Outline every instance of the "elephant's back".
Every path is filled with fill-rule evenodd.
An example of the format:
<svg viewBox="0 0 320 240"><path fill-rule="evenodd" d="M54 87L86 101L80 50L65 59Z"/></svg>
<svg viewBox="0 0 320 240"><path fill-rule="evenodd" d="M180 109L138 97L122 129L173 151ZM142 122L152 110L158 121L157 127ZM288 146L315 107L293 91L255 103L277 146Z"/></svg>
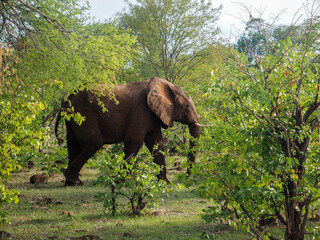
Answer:
<svg viewBox="0 0 320 240"><path fill-rule="evenodd" d="M114 143L123 141L127 136L138 136L140 131L147 131L153 123L155 114L148 108L147 101L147 89L148 81L144 81L127 84L117 85L112 88L111 92L103 86L96 86L96 89L91 91L80 91L76 94L70 96L69 99L70 100L75 112L80 112L81 116L85 116L85 120L80 126L76 124L72 124L72 127L76 135L99 135L103 138L103 143Z"/></svg>
<svg viewBox="0 0 320 240"><path fill-rule="evenodd" d="M138 96L139 95L144 94L141 92L144 92L148 83L148 80L145 81L135 82L127 84L123 84L115 85L113 89L114 91L115 96L123 98L127 97L132 98L134 98Z"/></svg>

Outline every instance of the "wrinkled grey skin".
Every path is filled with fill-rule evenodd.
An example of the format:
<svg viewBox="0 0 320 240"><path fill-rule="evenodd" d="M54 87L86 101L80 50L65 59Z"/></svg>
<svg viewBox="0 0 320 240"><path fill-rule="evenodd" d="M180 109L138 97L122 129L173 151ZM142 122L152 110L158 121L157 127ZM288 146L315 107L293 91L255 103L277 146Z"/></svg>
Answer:
<svg viewBox="0 0 320 240"><path fill-rule="evenodd" d="M200 134L200 128L199 119L192 99L183 92L181 88L161 78L152 78L145 81L121 85L116 85L113 92L119 104L116 104L108 95L108 91L105 92L105 96L99 98L105 105L108 110L103 112L94 93L90 91L81 91L74 95L68 97L75 112L80 112L82 116L85 116L85 120L80 126L72 120L66 121L68 157L69 159L68 168L63 172L66 179L66 185L75 185L82 184L79 178L79 172L88 159L94 155L105 144L110 144L124 142L124 147L125 159L136 155L144 142L154 158L154 162L162 166L162 169L158 177L168 182L166 174L166 166L163 151L164 146L161 128L173 127L173 121L180 122L189 126L190 134L195 138L191 141L190 148L194 147L196 140ZM195 153L191 150L188 156L190 162L195 162ZM56 123L55 132L58 139L57 130L61 116L59 111Z"/></svg>

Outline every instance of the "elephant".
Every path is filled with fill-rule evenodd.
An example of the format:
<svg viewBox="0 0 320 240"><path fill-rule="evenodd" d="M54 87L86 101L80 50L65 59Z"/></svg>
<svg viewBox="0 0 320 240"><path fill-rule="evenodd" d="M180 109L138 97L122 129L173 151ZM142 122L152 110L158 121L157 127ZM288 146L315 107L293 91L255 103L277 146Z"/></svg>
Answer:
<svg viewBox="0 0 320 240"><path fill-rule="evenodd" d="M55 134L60 143L61 140L57 132L62 110L72 106L75 112L79 112L86 120L80 125L73 120L65 120L67 134L68 166L63 172L66 185L81 185L82 183L79 177L79 173L82 168L89 158L93 156L105 144L111 144L124 142L124 147L125 159L135 156L144 143L152 155L155 163L161 166L161 170L158 176L158 178L169 182L166 175L166 165L163 153L164 146L161 128L165 129L173 126L174 121L180 122L188 125L190 134L193 138L190 141L190 150L188 156L189 165L195 161L195 153L193 149L200 134L200 128L206 126L199 123L199 118L194 105L192 98L185 93L182 88L161 78L152 77L148 80L126 84L114 85L112 93L116 100L112 99L108 90L100 90L104 89L104 85L96 86L96 90L105 93L98 96L95 90L83 90L69 96L68 101L64 101L57 115L55 126ZM106 110L101 107L101 102L105 106ZM189 167L187 172L190 173Z"/></svg>

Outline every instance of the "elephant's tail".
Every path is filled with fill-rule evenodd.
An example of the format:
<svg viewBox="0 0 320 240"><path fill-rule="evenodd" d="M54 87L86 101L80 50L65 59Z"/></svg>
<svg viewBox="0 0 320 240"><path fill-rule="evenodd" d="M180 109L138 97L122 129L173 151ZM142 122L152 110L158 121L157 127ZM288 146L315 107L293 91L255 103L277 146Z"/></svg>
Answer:
<svg viewBox="0 0 320 240"><path fill-rule="evenodd" d="M61 107L57 114L55 125L55 135L58 141L58 143L60 146L63 142L63 139L59 137L58 131L59 123L61 119L61 110L62 112Z"/></svg>

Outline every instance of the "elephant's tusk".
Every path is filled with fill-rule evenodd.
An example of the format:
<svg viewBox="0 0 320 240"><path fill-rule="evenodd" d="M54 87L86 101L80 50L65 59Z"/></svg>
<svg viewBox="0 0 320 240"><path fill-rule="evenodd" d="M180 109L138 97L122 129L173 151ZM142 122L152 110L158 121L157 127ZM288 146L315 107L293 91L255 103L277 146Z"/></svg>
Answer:
<svg viewBox="0 0 320 240"><path fill-rule="evenodd" d="M210 127L210 125L204 125L199 123L195 123L193 124L199 127Z"/></svg>

